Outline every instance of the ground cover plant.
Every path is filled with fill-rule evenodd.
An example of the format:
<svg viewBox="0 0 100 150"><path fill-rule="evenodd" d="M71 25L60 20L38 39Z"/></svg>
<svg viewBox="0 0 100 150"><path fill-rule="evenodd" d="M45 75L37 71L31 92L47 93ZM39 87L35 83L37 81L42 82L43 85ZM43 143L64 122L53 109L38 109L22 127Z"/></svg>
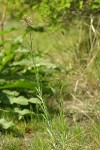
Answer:
<svg viewBox="0 0 100 150"><path fill-rule="evenodd" d="M0 150L56 150L100 150L100 72L100 20L99 15L100 4L99 0L94 2L81 0L77 1L72 0L66 1L61 1L57 0L51 1L43 0L45 1L29 1L25 0L21 1L18 0L0 1L2 10L0 10L0 39L1 37L0 46Z"/></svg>

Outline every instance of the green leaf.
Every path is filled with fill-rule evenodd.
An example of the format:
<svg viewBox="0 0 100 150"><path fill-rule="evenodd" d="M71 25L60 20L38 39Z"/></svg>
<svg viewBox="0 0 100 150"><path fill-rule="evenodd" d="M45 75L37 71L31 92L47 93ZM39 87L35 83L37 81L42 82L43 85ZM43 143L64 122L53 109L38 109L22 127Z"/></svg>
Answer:
<svg viewBox="0 0 100 150"><path fill-rule="evenodd" d="M15 88L19 88L30 89L35 90L36 86L36 83L34 82L22 79L23 80L12 81L12 83L10 82L11 83L6 83L2 85L0 82L1 86L0 84L0 89L6 89Z"/></svg>
<svg viewBox="0 0 100 150"><path fill-rule="evenodd" d="M16 97L10 96L8 96L10 103L13 104L15 103L21 105L28 105L28 99L23 96Z"/></svg>
<svg viewBox="0 0 100 150"><path fill-rule="evenodd" d="M14 112L19 114L19 120L23 118L23 116L28 115L30 115L35 114L33 112L27 109L20 110L19 108L15 108L14 111Z"/></svg>
<svg viewBox="0 0 100 150"><path fill-rule="evenodd" d="M83 7L83 1L80 1L79 6L80 9L84 8Z"/></svg>
<svg viewBox="0 0 100 150"><path fill-rule="evenodd" d="M94 4L93 2L92 9L96 9L100 8L100 2L95 2Z"/></svg>
<svg viewBox="0 0 100 150"><path fill-rule="evenodd" d="M65 6L65 8L70 8L71 4L70 2L67 2Z"/></svg>
<svg viewBox="0 0 100 150"><path fill-rule="evenodd" d="M11 120L10 122L6 120L3 118L1 119L0 120L0 127L4 129L7 129L13 126L14 124Z"/></svg>
<svg viewBox="0 0 100 150"><path fill-rule="evenodd" d="M41 101L37 98L31 98L27 101L34 104L41 104Z"/></svg>
<svg viewBox="0 0 100 150"><path fill-rule="evenodd" d="M3 93L8 94L6 95L18 96L19 94L20 93L16 91L4 90L3 89Z"/></svg>

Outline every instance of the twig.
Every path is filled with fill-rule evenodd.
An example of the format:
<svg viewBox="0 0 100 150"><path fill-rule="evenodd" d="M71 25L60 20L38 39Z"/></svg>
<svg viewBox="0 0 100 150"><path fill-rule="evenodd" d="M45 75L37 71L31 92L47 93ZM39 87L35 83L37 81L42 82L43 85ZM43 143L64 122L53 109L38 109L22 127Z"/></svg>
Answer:
<svg viewBox="0 0 100 150"><path fill-rule="evenodd" d="M7 7L5 7L3 13L2 18L0 22L1 33L2 32L4 31L4 25L6 17ZM2 43L4 40L4 35L2 33L1 38Z"/></svg>

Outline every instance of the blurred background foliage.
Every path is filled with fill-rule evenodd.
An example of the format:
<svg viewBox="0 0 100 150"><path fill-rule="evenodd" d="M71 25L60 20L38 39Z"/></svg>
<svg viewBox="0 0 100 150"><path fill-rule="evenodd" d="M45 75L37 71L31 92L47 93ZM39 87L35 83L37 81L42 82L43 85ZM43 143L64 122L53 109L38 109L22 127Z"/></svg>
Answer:
<svg viewBox="0 0 100 150"><path fill-rule="evenodd" d="M8 0L10 1L4 0L5 1L0 0L0 4L2 7L0 15L1 13L2 15L2 11L3 7L7 7L8 11L7 12L9 13L9 17L13 18L16 17L16 19L21 19L22 16L30 12L38 11L38 13L42 15L43 19L49 20L52 24L52 22L57 23L66 23L69 19L73 19L73 16L77 16L86 15L95 14L95 15L99 14L100 10L100 1L98 0L79 0L56 0L52 1L46 0L19 0Z"/></svg>

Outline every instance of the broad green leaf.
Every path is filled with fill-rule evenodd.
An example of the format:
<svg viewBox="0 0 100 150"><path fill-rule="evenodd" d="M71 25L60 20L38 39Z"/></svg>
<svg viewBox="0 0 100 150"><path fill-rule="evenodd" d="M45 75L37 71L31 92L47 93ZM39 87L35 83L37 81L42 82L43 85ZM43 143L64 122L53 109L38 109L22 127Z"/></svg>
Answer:
<svg viewBox="0 0 100 150"><path fill-rule="evenodd" d="M10 103L13 104L15 103L21 105L28 105L28 99L23 96L16 97L10 96L8 96Z"/></svg>
<svg viewBox="0 0 100 150"><path fill-rule="evenodd" d="M33 112L27 109L20 110L19 108L15 108L14 111L15 112L22 116L26 115L35 114Z"/></svg>
<svg viewBox="0 0 100 150"><path fill-rule="evenodd" d="M41 104L41 101L37 98L31 98L27 101L34 104Z"/></svg>
<svg viewBox="0 0 100 150"><path fill-rule="evenodd" d="M24 80L11 81L13 82L3 84L3 86L0 82L0 89L6 89L15 88L19 88L30 89L35 90L36 84L37 83L30 81L26 80L22 79Z"/></svg>
<svg viewBox="0 0 100 150"><path fill-rule="evenodd" d="M3 118L1 119L0 120L0 127L4 129L7 129L13 126L14 124L11 120L10 122L6 120Z"/></svg>
<svg viewBox="0 0 100 150"><path fill-rule="evenodd" d="M20 93L16 91L4 90L3 89L3 93L8 94L6 95L18 96L19 94Z"/></svg>

